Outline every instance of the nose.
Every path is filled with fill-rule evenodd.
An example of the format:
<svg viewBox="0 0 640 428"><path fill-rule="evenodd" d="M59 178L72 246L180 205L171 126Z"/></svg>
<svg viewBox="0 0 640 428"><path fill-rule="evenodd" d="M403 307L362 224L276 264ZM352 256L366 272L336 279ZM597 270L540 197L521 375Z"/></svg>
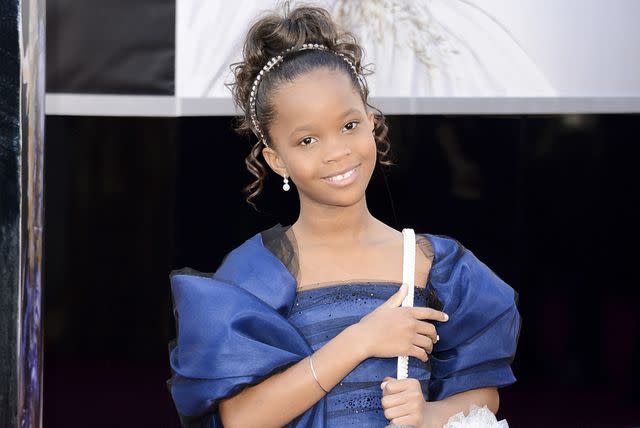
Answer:
<svg viewBox="0 0 640 428"><path fill-rule="evenodd" d="M339 137L334 138L325 145L326 149L324 159L324 163L339 162L345 157L350 155L352 151L349 143L343 139Z"/></svg>

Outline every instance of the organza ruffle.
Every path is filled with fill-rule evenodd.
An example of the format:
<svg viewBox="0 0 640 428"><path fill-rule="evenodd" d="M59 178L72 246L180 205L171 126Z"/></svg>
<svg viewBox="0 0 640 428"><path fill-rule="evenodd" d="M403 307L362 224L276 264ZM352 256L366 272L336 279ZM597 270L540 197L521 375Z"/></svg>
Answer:
<svg viewBox="0 0 640 428"><path fill-rule="evenodd" d="M508 428L509 426L506 419L498 421L495 415L485 406L481 407L471 404L469 413L465 416L463 412L460 412L450 417L446 424L442 428Z"/></svg>

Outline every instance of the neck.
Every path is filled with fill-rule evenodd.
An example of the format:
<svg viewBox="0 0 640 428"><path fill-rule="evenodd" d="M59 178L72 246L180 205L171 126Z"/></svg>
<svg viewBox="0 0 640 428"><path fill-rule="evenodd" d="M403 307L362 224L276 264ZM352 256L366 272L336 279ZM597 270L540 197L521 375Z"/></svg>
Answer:
<svg viewBox="0 0 640 428"><path fill-rule="evenodd" d="M355 204L347 207L329 206L311 202L307 203L301 203L299 217L292 227L297 237L301 237L310 244L347 245L361 243L376 221L369 211L366 202L366 197L364 197Z"/></svg>

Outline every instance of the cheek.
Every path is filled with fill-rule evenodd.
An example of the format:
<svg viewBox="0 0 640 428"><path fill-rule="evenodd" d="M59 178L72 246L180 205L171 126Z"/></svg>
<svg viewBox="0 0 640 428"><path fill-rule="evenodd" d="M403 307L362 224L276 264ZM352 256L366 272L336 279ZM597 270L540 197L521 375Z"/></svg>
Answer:
<svg viewBox="0 0 640 428"><path fill-rule="evenodd" d="M374 135L373 134L369 134L366 138L363 138L362 146L362 150L366 153L368 157L373 157L374 161L377 156L377 147Z"/></svg>
<svg viewBox="0 0 640 428"><path fill-rule="evenodd" d="M288 164L289 168L289 172L294 182L296 179L300 182L304 181L314 176L314 166L316 163L313 158L307 154L307 156L297 156L290 158Z"/></svg>

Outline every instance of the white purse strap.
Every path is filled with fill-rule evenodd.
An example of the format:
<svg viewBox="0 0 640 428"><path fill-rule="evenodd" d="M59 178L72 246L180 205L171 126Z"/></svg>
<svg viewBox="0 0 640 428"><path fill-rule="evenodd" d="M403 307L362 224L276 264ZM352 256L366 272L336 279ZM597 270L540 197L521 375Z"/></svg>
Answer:
<svg viewBox="0 0 640 428"><path fill-rule="evenodd" d="M414 292L415 256L416 242L414 230L406 228L402 230L403 236L403 284L408 285L408 292L402 303L402 307L413 307L414 303ZM408 356L399 356L397 366L397 379L404 379L408 377Z"/></svg>

